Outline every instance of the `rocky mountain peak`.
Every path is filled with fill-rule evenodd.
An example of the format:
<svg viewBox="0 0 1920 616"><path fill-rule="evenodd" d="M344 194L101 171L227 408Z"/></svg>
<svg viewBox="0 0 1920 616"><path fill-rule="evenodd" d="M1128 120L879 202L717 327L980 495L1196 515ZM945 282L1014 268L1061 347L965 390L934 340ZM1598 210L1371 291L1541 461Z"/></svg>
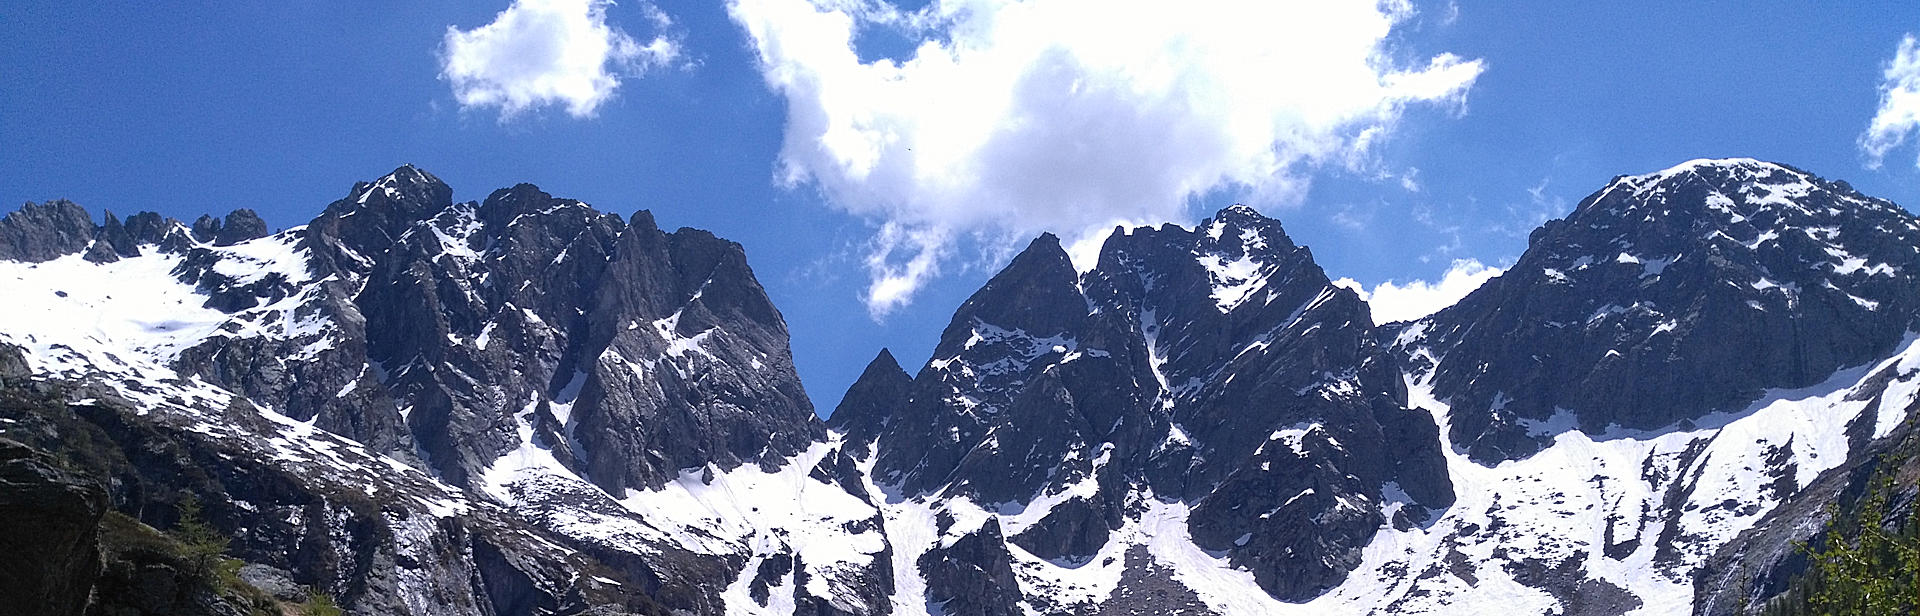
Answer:
<svg viewBox="0 0 1920 616"><path fill-rule="evenodd" d="M1275 298L1275 287L1297 280L1309 285L1311 280L1325 277L1307 249L1294 244L1279 221L1267 217L1243 204L1225 208L1190 229L1174 225L1117 232L1103 248L1099 271L1108 275L1127 276L1130 270L1136 278L1147 274L1140 268L1148 263L1156 273L1139 279L1140 291L1150 294L1169 285L1204 285L1218 312L1226 314L1248 305L1264 306ZM1276 273L1296 273L1300 275L1275 277ZM1174 294L1183 295L1189 290L1179 290ZM1262 311L1254 308L1248 314Z"/></svg>
<svg viewBox="0 0 1920 616"><path fill-rule="evenodd" d="M91 217L84 208L70 201L62 199L37 204L29 202L0 220L0 259L33 262L46 261L82 250L91 239L95 230Z"/></svg>
<svg viewBox="0 0 1920 616"><path fill-rule="evenodd" d="M29 203L0 219L0 260L39 263L78 253L90 263L109 263L151 251L180 254L202 245L228 246L268 235L266 224L251 209L240 208L227 214L225 223L210 215L202 215L193 227L149 211L139 212L122 219L109 210L101 213L101 224L93 225L91 214L83 207L66 199L39 204Z"/></svg>
<svg viewBox="0 0 1920 616"><path fill-rule="evenodd" d="M957 335L982 323L1007 330L1018 330L1043 337L1064 332L1086 315L1086 306L1080 295L1077 273L1057 237L1050 233L1043 233L1034 240L983 287L962 304L943 334L942 351L954 351L943 341L954 341L971 348L965 337Z"/></svg>
<svg viewBox="0 0 1920 616"><path fill-rule="evenodd" d="M635 226L575 200L554 197L527 183L495 191L483 202L452 203L450 188L431 174L407 164L372 182L360 182L306 226L273 236L251 209L200 218L191 226L146 211L123 219L109 212L97 227L83 208L67 201L31 204L0 220L0 260L38 262L81 253L95 265L137 258L184 286L164 305L197 312L180 319L197 325L166 340L159 370L197 377L291 417L413 463L458 486L477 487L502 455L535 441L551 447L557 463L617 493L629 485L660 485L686 468L776 463L803 450L825 433L793 371L785 321L754 277L742 246L697 229L661 232L646 212L634 214Z"/></svg>
<svg viewBox="0 0 1920 616"><path fill-rule="evenodd" d="M357 205L378 207L383 206L394 206L414 215L413 219L417 220L451 204L451 188L435 176L408 164L401 167L371 182L356 182L348 196L348 200Z"/></svg>
<svg viewBox="0 0 1920 616"><path fill-rule="evenodd" d="M1215 215L1200 222L1195 229L1207 238L1198 245L1236 256L1284 254L1297 248L1285 233L1280 221L1267 217L1249 206L1237 204L1219 210Z"/></svg>
<svg viewBox="0 0 1920 616"><path fill-rule="evenodd" d="M1834 370L1882 355L1903 337L1920 305L1920 223L1899 207L1788 166L1745 159L1691 161L1660 172L1618 178L1586 199L1564 220L1551 221L1533 233L1527 250L1509 271L1415 329L1435 349L1446 349L1442 361L1480 363L1480 370L1439 370L1435 392L1451 398L1459 415L1451 435L1483 462L1529 455L1559 431L1576 428L1598 434L1614 428L1659 429L1743 405L1770 387L1799 387L1824 379ZM1735 350L1723 340L1748 340L1748 348Z"/></svg>
<svg viewBox="0 0 1920 616"><path fill-rule="evenodd" d="M913 379L897 362L888 349L883 348L844 395L827 420L828 427L843 434L843 441L863 450L886 428L890 414L906 404Z"/></svg>
<svg viewBox="0 0 1920 616"><path fill-rule="evenodd" d="M338 243L350 253L342 256L350 267L385 249L416 223L436 216L452 205L452 189L435 176L409 165L405 165L372 182L356 182L346 197L331 204L308 228L322 245Z"/></svg>
<svg viewBox="0 0 1920 616"><path fill-rule="evenodd" d="M1021 511L1024 523L1007 531L1007 540L1042 558L1069 563L1092 557L1122 525L1127 505L1150 494L1192 506L1187 530L1196 544L1256 573L1259 583L1277 598L1304 601L1342 580L1357 551L1384 521L1378 507L1393 482L1395 496L1435 509L1453 501L1430 416L1407 408L1392 361L1374 341L1364 301L1330 283L1306 249L1291 242L1278 222L1236 205L1191 228L1176 225L1118 230L1104 244L1097 268L1077 276L1054 237L1038 238L958 310L927 365L899 392L905 373L879 360L849 392L833 425L851 440L874 439L875 479L906 494L938 494ZM1396 509L1395 525L1426 519L1425 508ZM1294 552L1300 557L1273 561L1256 554ZM1331 501L1355 505L1327 513Z"/></svg>
<svg viewBox="0 0 1920 616"><path fill-rule="evenodd" d="M217 246L229 246L268 235L267 225L253 210L244 208L231 211L224 220L208 215L203 215L195 220L191 228L192 237L197 241L203 243L211 243Z"/></svg>
<svg viewBox="0 0 1920 616"><path fill-rule="evenodd" d="M1910 216L1892 203L1863 196L1842 182L1830 182L1789 166L1747 159L1694 160L1657 173L1619 177L1581 203L1563 223L1545 226L1535 234L1535 240L1566 226L1584 227L1581 237L1621 245L1637 240L1647 248L1683 249L1690 246L1730 251L1759 251L1769 247L1804 248L1793 244L1796 240L1778 236L1781 230L1797 230L1826 245L1845 238L1827 237L1849 223L1863 219L1878 228L1869 229L1881 235L1912 233L1906 226Z"/></svg>

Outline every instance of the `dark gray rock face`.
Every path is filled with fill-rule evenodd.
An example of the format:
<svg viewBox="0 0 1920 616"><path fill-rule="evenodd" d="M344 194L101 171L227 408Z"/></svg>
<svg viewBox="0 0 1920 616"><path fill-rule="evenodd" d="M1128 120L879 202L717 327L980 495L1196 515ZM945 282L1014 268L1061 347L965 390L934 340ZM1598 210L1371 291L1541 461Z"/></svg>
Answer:
<svg viewBox="0 0 1920 616"><path fill-rule="evenodd" d="M1558 430L1659 429L1745 405L1769 387L1800 387L1821 381L1838 368L1885 356L1920 315L1920 224L1895 205L1786 166L1747 160L1693 162L1659 174L1619 178L1581 202L1571 215L1534 231L1528 249L1513 267L1454 306L1413 326L1443 365L1433 379L1435 393L1454 407L1450 438L1483 463L1526 456L1538 451Z"/></svg>
<svg viewBox="0 0 1920 616"><path fill-rule="evenodd" d="M1309 600L1344 579L1377 529L1385 495L1413 500L1402 512L1419 520L1452 503L1453 494L1430 415L1407 408L1397 365L1376 339L1366 305L1354 293L1332 285L1305 248L1294 245L1277 223L1238 205L1190 230L1174 226L1116 232L1106 242L1095 270L1077 274L1055 237L1042 236L959 308L928 363L900 396L897 370L870 368L839 406L855 414L833 422L854 443L876 434L874 478L907 494L963 495L989 507L1018 506L1090 481L1093 496L1067 500L1013 541L1036 556L1070 562L1093 555L1140 495L1190 502L1192 540L1253 571L1264 588L1283 601Z"/></svg>
<svg viewBox="0 0 1920 616"><path fill-rule="evenodd" d="M122 257L138 256L139 252L138 247L129 231L111 211L105 211L103 215L103 223L96 233L96 239L88 248L84 258L90 262L101 263L113 262Z"/></svg>
<svg viewBox="0 0 1920 616"><path fill-rule="evenodd" d="M1012 570L1012 557L1008 552L997 519L989 519L982 527L959 537L952 542L929 551L917 563L926 576L929 601L940 605L944 613L986 616L1015 616L1023 613L1018 604L1021 598L1020 588Z"/></svg>
<svg viewBox="0 0 1920 616"><path fill-rule="evenodd" d="M883 349L868 365L827 420L827 427L843 434L843 443L862 450L867 450L880 431L886 430L888 414L906 403L913 380L902 368L887 349Z"/></svg>
<svg viewBox="0 0 1920 616"><path fill-rule="evenodd" d="M1126 566L1117 589L1105 602L1092 606L1075 605L1055 608L1051 613L1087 614L1093 616L1142 616L1153 615L1214 616L1220 613L1209 608L1196 593L1176 579L1172 570L1154 561L1146 546L1132 546L1124 555Z"/></svg>
<svg viewBox="0 0 1920 616"><path fill-rule="evenodd" d="M58 467L53 459L12 440L0 439L0 555L0 597L5 597L8 611L25 616L62 616L82 614L102 564L96 540L97 526L107 507L106 491L98 484Z"/></svg>
<svg viewBox="0 0 1920 616"><path fill-rule="evenodd" d="M726 469L749 461L768 469L826 435L794 371L785 323L749 270L741 246L699 230L684 229L668 234L656 230L645 213L636 216L607 265L608 283L599 287L588 315L588 351L571 364L587 378L576 408L578 427L575 436L587 450L584 459L591 479L611 492L628 485L654 487L680 470L714 462Z"/></svg>
<svg viewBox="0 0 1920 616"><path fill-rule="evenodd" d="M218 246L227 246L267 236L268 228L263 220L252 209L236 209L227 215L222 226L213 239L214 244Z"/></svg>
<svg viewBox="0 0 1920 616"><path fill-rule="evenodd" d="M309 598L306 590L293 581L289 572L266 565L256 564L248 564L241 567L237 576L250 585L270 595L279 600L299 603L304 602Z"/></svg>
<svg viewBox="0 0 1920 616"><path fill-rule="evenodd" d="M740 246L699 230L660 231L644 211L630 222L524 184L496 191L481 203L451 203L451 190L432 175L407 165L373 183L361 183L307 226L280 239L310 257L310 272L246 279L220 274L216 265L231 257L213 247L192 248L177 274L211 295L210 307L258 316L263 328L287 321L312 325L286 336L215 338L182 354L178 368L384 452L419 458L445 480L465 486L499 456L522 445L516 424L529 423L564 464L615 494L629 487L651 487L710 462L729 468L748 462L771 466L825 436L793 369L784 322L752 275ZM222 226L204 220L196 234L219 245L265 228L251 212L234 212ZM301 301L287 310L258 309L297 295Z"/></svg>
<svg viewBox="0 0 1920 616"><path fill-rule="evenodd" d="M933 353L935 358L913 383L907 403L885 420L886 430L863 428L881 433L874 472L880 481L899 482L908 494L931 492L951 482L968 484L968 491L987 503L1026 500L1043 487L1040 483L1066 449L1088 446L1075 413L1059 411L1065 401L1056 377L1051 376L1027 395L1027 380L1067 355L1069 329L1086 321L1085 303L1077 291L1076 276L1056 238L1047 234L1036 241L958 310ZM970 455L1000 423L1008 431L978 455ZM1067 471L1083 475L1091 469L1086 459ZM975 466L977 473L963 474L957 469L964 463ZM884 402L854 400L841 403L878 406ZM856 390L881 390L865 382L857 382Z"/></svg>
<svg viewBox="0 0 1920 616"><path fill-rule="evenodd" d="M1058 503L1036 524L1010 539L1012 543L1041 558L1071 564L1082 564L1088 562L1108 540L1110 527L1105 515L1105 508L1089 499L1075 498Z"/></svg>
<svg viewBox="0 0 1920 616"><path fill-rule="evenodd" d="M109 263L142 254L143 249L177 253L192 249L196 243L214 243L223 246L265 236L267 226L252 210L240 209L228 214L228 230L222 231L218 220L206 215L191 229L177 221L152 212L139 212L123 221L110 211L103 212L103 224L95 226L85 208L66 200L56 200L40 204L28 203L0 220L0 259L33 263L49 261L70 254L81 253L86 260L96 263Z"/></svg>
<svg viewBox="0 0 1920 616"><path fill-rule="evenodd" d="M70 201L58 200L39 204L29 203L0 219L0 259L30 262L43 262L82 250L94 236L95 228L89 215L82 207Z"/></svg>
<svg viewBox="0 0 1920 616"><path fill-rule="evenodd" d="M194 221L188 234L195 242L212 244L216 246L228 246L267 236L269 232L265 223L253 210L244 208L231 211L223 221L210 215L203 215Z"/></svg>

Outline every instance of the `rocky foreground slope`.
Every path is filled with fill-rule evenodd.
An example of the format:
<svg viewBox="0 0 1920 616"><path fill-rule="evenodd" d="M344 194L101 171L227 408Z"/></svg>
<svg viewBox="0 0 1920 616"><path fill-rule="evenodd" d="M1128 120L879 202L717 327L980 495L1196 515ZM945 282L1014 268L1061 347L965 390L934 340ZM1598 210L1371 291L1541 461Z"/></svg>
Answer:
<svg viewBox="0 0 1920 616"><path fill-rule="evenodd" d="M30 205L0 221L0 364L50 404L6 409L0 432L99 475L111 509L166 529L189 494L233 540L231 554L336 596L351 612L407 614L672 613L707 614L1479 614L1675 614L1760 604L1798 564L1780 554L1873 452L1905 434L1920 375L1913 325L1920 312L1920 225L1901 208L1783 165L1736 159L1692 162L1655 174L1620 177L1532 236L1527 252L1504 274L1453 307L1417 322L1376 327L1362 298L1336 285L1276 221L1237 205L1194 225L1116 229L1091 271L1076 271L1052 235L1037 239L956 312L927 363L909 372L883 350L824 423L816 418L792 367L785 322L754 279L741 247L696 230L661 231L645 211L624 220L523 184L462 204L434 177L411 166L356 186L307 225L271 235L250 211L185 224L152 214L94 219L70 202Z"/></svg>

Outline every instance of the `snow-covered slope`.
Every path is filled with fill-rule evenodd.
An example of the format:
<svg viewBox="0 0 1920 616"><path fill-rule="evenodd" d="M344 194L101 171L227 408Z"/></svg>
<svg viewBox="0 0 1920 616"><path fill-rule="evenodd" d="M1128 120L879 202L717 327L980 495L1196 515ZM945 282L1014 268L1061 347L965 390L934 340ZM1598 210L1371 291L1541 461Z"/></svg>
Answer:
<svg viewBox="0 0 1920 616"><path fill-rule="evenodd" d="M1884 436L1903 420L1920 387L1920 346L1910 336L1892 358L1838 370L1820 383L1806 388L1773 389L1745 408L1707 414L1690 428L1667 431L1616 430L1592 434L1565 427L1541 426L1553 442L1531 457L1485 466L1469 459L1459 447L1449 447L1449 469L1460 497L1456 505L1425 528L1386 531L1371 547L1356 577L1380 580L1378 587L1341 588L1334 596L1387 613L1465 614L1518 609L1518 613L1691 614L1695 569L1720 546L1828 469L1839 465L1867 438ZM1408 376L1410 396L1445 426L1451 412L1447 404L1432 397L1431 371ZM1414 335L1405 343L1422 357L1429 352Z"/></svg>
<svg viewBox="0 0 1920 616"><path fill-rule="evenodd" d="M1883 435L1900 422L1920 391L1920 344L1910 338L1889 359L1841 370L1814 387L1773 390L1746 408L1710 415L1693 429L1660 433L1627 431L1591 435L1574 430L1561 431L1538 455L1487 467L1450 446L1446 459L1458 500L1425 524L1404 528L1383 524L1345 584L1306 602L1280 602L1262 590L1251 573L1192 543L1187 526L1192 511L1180 502L1144 493L1098 554L1082 562L1051 562L1007 545L1027 613L1073 613L1076 605L1178 610L1184 613L1255 614L1690 614L1695 587L1692 573L1714 550L1825 470L1841 464L1864 437ZM985 508L965 497L940 495L909 499L896 496L882 505L896 553L897 614L940 614L916 598L924 583L910 566L929 547L946 544L992 520L1012 536L1061 499L1044 497L1022 507ZM1446 426L1449 407L1431 396L1431 372L1407 375L1410 400ZM936 525L943 511L955 520L944 533ZM1417 337L1404 341L1423 355Z"/></svg>

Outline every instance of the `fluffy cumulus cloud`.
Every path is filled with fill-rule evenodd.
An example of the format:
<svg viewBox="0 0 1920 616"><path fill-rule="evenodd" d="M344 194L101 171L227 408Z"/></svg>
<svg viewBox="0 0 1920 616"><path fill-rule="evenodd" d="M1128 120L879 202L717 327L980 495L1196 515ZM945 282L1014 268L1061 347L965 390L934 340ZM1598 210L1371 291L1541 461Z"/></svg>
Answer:
<svg viewBox="0 0 1920 616"><path fill-rule="evenodd" d="M515 0L490 23L467 31L449 26L441 47L442 78L451 84L455 98L463 108L497 108L504 119L550 104L561 105L573 117L589 117L614 94L622 79L671 62L678 56L678 45L664 33L672 26L666 15L648 3L640 7L661 35L644 44L606 21L607 0Z"/></svg>
<svg viewBox="0 0 1920 616"><path fill-rule="evenodd" d="M1860 138L1860 147L1867 158L1870 167L1878 168L1888 152L1904 143L1910 135L1920 130L1920 44L1913 35L1907 35L1899 45L1894 56L1885 69L1880 90L1880 104L1867 129Z"/></svg>
<svg viewBox="0 0 1920 616"><path fill-rule="evenodd" d="M1454 260L1439 282L1417 280L1401 284L1390 280L1368 290L1361 284L1349 278L1338 279L1335 284L1353 289L1369 302L1375 324L1381 324L1418 319L1453 305L1486 282L1502 273L1502 269L1488 266L1476 260Z"/></svg>
<svg viewBox="0 0 1920 616"><path fill-rule="evenodd" d="M1015 241L1043 229L1073 238L1121 222L1184 220L1190 199L1217 191L1230 190L1257 204L1297 203L1312 168L1331 165L1362 170L1374 165L1370 150L1414 104L1463 111L1466 93L1484 66L1450 54L1409 58L1389 42L1395 29L1416 15L1407 4L1369 0L1296 2L1257 0L1194 0L1173 4L1135 0L936 0L922 9L906 12L879 0L729 0L729 12L750 36L768 84L787 99L789 116L781 157L783 181L816 186L838 207L877 222L867 266L874 279L865 299L876 316L901 305L949 259L957 240ZM867 40L906 41L891 55L861 46Z"/></svg>

